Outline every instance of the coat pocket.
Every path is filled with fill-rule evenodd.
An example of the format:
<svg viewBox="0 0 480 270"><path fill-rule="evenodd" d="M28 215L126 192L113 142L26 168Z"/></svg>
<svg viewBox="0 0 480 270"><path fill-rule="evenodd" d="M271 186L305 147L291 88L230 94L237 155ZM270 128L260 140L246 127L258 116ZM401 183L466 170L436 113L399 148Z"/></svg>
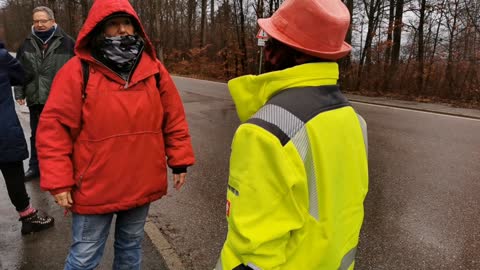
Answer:
<svg viewBox="0 0 480 270"><path fill-rule="evenodd" d="M88 172L94 161L95 157L95 151L90 157L88 160L88 161L84 167L82 168L75 168L75 171L77 171L77 175L75 178L77 189L81 189L81 186L83 182L85 176ZM75 166L77 166L76 164Z"/></svg>

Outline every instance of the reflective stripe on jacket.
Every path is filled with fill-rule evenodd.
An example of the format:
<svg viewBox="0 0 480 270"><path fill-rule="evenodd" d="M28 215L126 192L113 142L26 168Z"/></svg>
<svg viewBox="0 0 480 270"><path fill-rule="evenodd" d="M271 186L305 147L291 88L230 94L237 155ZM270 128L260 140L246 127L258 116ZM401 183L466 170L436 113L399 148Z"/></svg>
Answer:
<svg viewBox="0 0 480 270"><path fill-rule="evenodd" d="M366 147L360 121L352 107L335 85L338 78L338 65L334 63L310 63L279 71L256 76L246 76L230 81L229 85L239 116L243 123L236 132L233 141L227 195L227 210L228 234L216 269L234 269L243 265L248 266L252 269L353 269L356 248L363 219L363 202L368 189L368 171Z"/></svg>

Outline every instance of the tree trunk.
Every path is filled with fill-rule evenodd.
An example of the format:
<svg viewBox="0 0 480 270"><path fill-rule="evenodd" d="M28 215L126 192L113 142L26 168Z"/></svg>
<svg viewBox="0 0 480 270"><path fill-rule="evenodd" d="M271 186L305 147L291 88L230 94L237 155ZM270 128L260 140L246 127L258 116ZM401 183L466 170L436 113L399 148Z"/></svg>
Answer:
<svg viewBox="0 0 480 270"><path fill-rule="evenodd" d="M417 94L422 94L423 90L424 72L424 29L426 13L426 0L421 0L420 11L420 16L418 30L418 41L417 48L418 46L417 61L418 66L417 73Z"/></svg>
<svg viewBox="0 0 480 270"><path fill-rule="evenodd" d="M440 30L441 26L443 23L444 9L444 5L446 1L447 0L443 0L441 4L440 5L440 17L438 21L434 39L433 40L433 47L431 52L427 69L426 74L425 85L429 85L431 74L432 76L432 71L433 69L436 52L439 41Z"/></svg>
<svg viewBox="0 0 480 270"><path fill-rule="evenodd" d="M363 70L364 64L367 68L367 74L369 73L368 70L370 68L371 56L371 48L373 40L379 21L380 11L380 7L383 0L373 0L369 2L371 3L364 2L367 13L368 21L368 25L366 37L364 47L361 54L359 64L358 76L358 80L356 89L359 90L363 75Z"/></svg>
<svg viewBox="0 0 480 270"><path fill-rule="evenodd" d="M86 22L85 21L88 15L89 7L88 0L81 0L82 12L82 22Z"/></svg>
<svg viewBox="0 0 480 270"><path fill-rule="evenodd" d="M236 28L237 38L240 52L241 52L240 60L241 70L242 72L246 71L247 53L247 51L245 39L245 19L243 7L243 0L235 0L233 1L234 5L234 14L238 14L235 18ZM238 22L237 17L240 18Z"/></svg>
<svg viewBox="0 0 480 270"><path fill-rule="evenodd" d="M345 3L350 13L350 24L345 40L348 44L352 44L352 31L353 21L352 22L354 5L353 0L346 0ZM340 66L342 71L341 74L344 74L346 70L350 68L351 64L351 53L341 60Z"/></svg>
<svg viewBox="0 0 480 270"><path fill-rule="evenodd" d="M193 41L194 37L193 33L195 28L195 18L196 4L196 0L188 0L187 9L188 7L187 16L187 21L188 41L188 48L192 48L193 46Z"/></svg>
<svg viewBox="0 0 480 270"><path fill-rule="evenodd" d="M257 0L256 3L256 7L255 11L256 13L257 19L265 17L264 16L264 0Z"/></svg>
<svg viewBox="0 0 480 270"><path fill-rule="evenodd" d="M178 27L177 18L177 0L172 0L172 14L173 12L172 21L172 28L169 28L169 30L172 30L173 34L173 38L172 47L176 47L178 40L179 31L176 31L177 25Z"/></svg>
<svg viewBox="0 0 480 270"><path fill-rule="evenodd" d="M395 23L395 0L390 0L389 7L389 22L388 24L386 46L385 54L384 59L386 67L390 64L391 55L392 51L393 38L393 34Z"/></svg>
<svg viewBox="0 0 480 270"><path fill-rule="evenodd" d="M240 42L240 49L242 52L242 56L241 60L242 70L245 73L247 69L247 65L246 64L248 59L246 43L246 36L245 17L243 7L243 0L239 0L240 12L240 25L241 29Z"/></svg>
<svg viewBox="0 0 480 270"><path fill-rule="evenodd" d="M395 15L395 24L393 34L393 38L392 55L391 60L392 68L395 70L400 57L401 39L402 35L403 19L403 14L404 0L396 0Z"/></svg>
<svg viewBox="0 0 480 270"><path fill-rule="evenodd" d="M279 0L269 0L269 16L272 16L275 11L279 8L279 4L280 6Z"/></svg>
<svg viewBox="0 0 480 270"><path fill-rule="evenodd" d="M206 23L207 13L206 15L207 0L202 0L201 5L201 13L200 40L200 47L201 47L205 46L206 42Z"/></svg>
<svg viewBox="0 0 480 270"><path fill-rule="evenodd" d="M214 24L215 18L215 9L214 11L215 5L215 0L211 0L210 3L210 24L212 27L212 29Z"/></svg>
<svg viewBox="0 0 480 270"><path fill-rule="evenodd" d="M447 81L446 85L448 85L448 93L445 93L445 97L450 97L455 94L455 85L453 73L454 72L453 63L453 54L454 48L453 48L456 31L457 25L459 0L455 0L454 7L454 11L450 10L453 14L452 13L453 18L452 25L448 24L449 32L448 57L447 58L446 74L445 78ZM451 9L451 5L448 5L448 8Z"/></svg>

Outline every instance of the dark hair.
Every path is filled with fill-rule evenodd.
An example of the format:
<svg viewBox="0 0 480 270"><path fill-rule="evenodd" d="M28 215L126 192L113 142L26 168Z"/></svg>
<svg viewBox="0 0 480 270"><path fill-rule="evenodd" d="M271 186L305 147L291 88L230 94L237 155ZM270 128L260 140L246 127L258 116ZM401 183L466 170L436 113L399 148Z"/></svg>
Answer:
<svg viewBox="0 0 480 270"><path fill-rule="evenodd" d="M281 70L292 67L298 65L307 63L320 62L331 62L330 60L326 60L315 56L309 55L285 44L275 39L270 37L270 39L266 41L265 46L265 50L269 52L272 56L271 58L275 57L278 61L272 62L265 58L265 72Z"/></svg>

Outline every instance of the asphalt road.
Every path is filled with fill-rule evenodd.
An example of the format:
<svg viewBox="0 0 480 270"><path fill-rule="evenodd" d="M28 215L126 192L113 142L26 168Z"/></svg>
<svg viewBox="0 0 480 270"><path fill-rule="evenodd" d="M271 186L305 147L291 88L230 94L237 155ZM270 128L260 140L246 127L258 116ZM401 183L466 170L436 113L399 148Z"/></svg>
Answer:
<svg viewBox="0 0 480 270"><path fill-rule="evenodd" d="M365 204L366 214L361 239L358 261L358 269L480 269L480 229L479 225L480 209L480 135L480 120L469 119L384 107L356 104L357 109L366 119L369 125L369 145L370 190Z"/></svg>
<svg viewBox="0 0 480 270"><path fill-rule="evenodd" d="M361 113L368 123L369 144L370 189L365 204L365 217L355 269L480 269L480 228L479 224L480 208L480 112L427 104L421 104L356 97L352 99L398 106L413 107L415 111L353 102L353 106ZM188 270L213 269L226 235L224 209L231 138L239 122L225 84L174 77L184 101L197 159L196 165L189 170L186 186L179 193L171 189L167 196L152 205L149 218L166 237ZM38 182L31 182L26 185L35 206L45 209L58 220L54 229L27 237L21 237L16 215L9 203L2 180L0 186L4 195L0 199L0 269L61 269L70 240L69 221L52 201L49 195L38 191ZM144 269L164 269L163 260L148 238L146 238ZM457 114L474 115L473 119L416 111L422 109ZM107 248L104 262L99 269L109 269L113 250Z"/></svg>
<svg viewBox="0 0 480 270"><path fill-rule="evenodd" d="M355 269L480 269L480 228L479 224L480 208L480 120L352 102L368 123L369 149L370 190L365 203L365 217ZM151 212L155 223L170 241L188 269L211 269L215 263L226 235L226 223L224 217L224 208L231 138L239 123L225 84L174 77L185 104L197 159L197 163L189 172L187 185L180 193L172 192L153 207ZM443 106L407 102L384 101L391 104L451 113L480 115L478 111L455 109ZM368 102L372 100L356 97Z"/></svg>

